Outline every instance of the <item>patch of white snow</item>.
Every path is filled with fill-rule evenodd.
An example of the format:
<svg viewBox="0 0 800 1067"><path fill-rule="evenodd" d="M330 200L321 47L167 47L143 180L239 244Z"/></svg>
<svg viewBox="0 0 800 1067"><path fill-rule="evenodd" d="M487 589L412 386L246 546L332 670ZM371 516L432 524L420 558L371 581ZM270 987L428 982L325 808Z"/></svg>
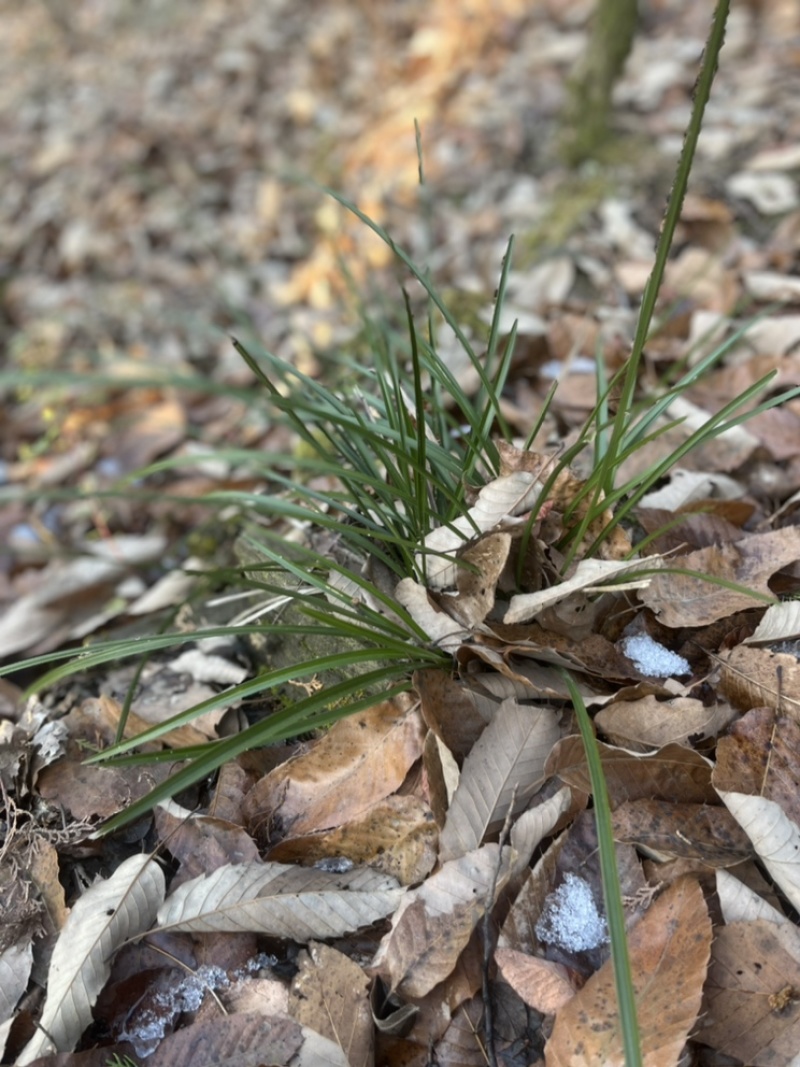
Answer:
<svg viewBox="0 0 800 1067"><path fill-rule="evenodd" d="M691 674L691 668L687 660L663 646L648 635L635 635L625 639L622 644L623 652L642 674L652 677L667 677Z"/></svg>
<svg viewBox="0 0 800 1067"><path fill-rule="evenodd" d="M542 941L560 946L565 949L576 952L594 948L608 942L608 934L605 918L599 914L589 883L573 873L567 873L563 883L548 895L541 915L535 927L536 934Z"/></svg>

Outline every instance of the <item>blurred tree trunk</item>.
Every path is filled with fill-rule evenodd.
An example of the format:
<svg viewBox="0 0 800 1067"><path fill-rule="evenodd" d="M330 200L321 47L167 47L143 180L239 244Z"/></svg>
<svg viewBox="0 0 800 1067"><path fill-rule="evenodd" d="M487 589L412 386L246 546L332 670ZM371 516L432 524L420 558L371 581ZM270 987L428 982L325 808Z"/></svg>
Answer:
<svg viewBox="0 0 800 1067"><path fill-rule="evenodd" d="M596 156L610 135L611 96L614 86L621 74L631 49L637 21L637 0L598 0L592 20L587 47L575 75L568 84L569 97L563 118L562 152L567 163L574 165Z"/></svg>

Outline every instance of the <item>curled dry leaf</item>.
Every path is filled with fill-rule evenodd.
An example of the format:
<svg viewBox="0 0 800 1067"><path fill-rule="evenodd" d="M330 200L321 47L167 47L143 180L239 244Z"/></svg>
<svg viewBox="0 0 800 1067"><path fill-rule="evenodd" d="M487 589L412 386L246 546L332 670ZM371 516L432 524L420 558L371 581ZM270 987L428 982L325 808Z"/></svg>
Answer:
<svg viewBox="0 0 800 1067"><path fill-rule="evenodd" d="M529 621L545 609L565 599L575 592L598 592L609 588L619 591L626 589L646 589L654 577L650 572L663 565L660 557L652 556L645 560L629 561L602 560L593 558L582 560L570 578L548 589L533 593L515 595L511 600L509 608L503 620L505 624L515 624ZM612 580L625 575L629 576L628 581L618 582Z"/></svg>
<svg viewBox="0 0 800 1067"><path fill-rule="evenodd" d="M719 795L752 842L757 854L776 883L797 910L800 906L800 830L777 803L760 796L750 796L740 793L719 790Z"/></svg>
<svg viewBox="0 0 800 1067"><path fill-rule="evenodd" d="M47 993L38 1030L17 1061L21 1067L40 1056L59 1051L71 1051L92 1019L92 1008L98 995L109 977L114 952L125 941L149 929L164 898L165 882L163 873L152 857L136 855L123 862L109 879L95 883L77 900L55 945L48 974Z"/></svg>
<svg viewBox="0 0 800 1067"><path fill-rule="evenodd" d="M496 891L501 892L511 873L512 850L506 847L501 854L498 845L492 844L445 863L419 887L408 892L393 917L391 930L383 939L371 966L391 989L409 997L422 997L450 974L483 914L493 879L497 876Z"/></svg>
<svg viewBox="0 0 800 1067"><path fill-rule="evenodd" d="M440 839L440 857L443 861L455 858L478 847L488 833L501 827L514 799L514 813L523 810L545 780L544 769L545 762L559 735L559 716L550 708L526 706L511 698L502 702L491 721L464 762L460 779Z"/></svg>
<svg viewBox="0 0 800 1067"><path fill-rule="evenodd" d="M790 640L800 637L800 600L787 600L769 606L756 629L752 635L744 639L744 644L758 644Z"/></svg>
<svg viewBox="0 0 800 1067"><path fill-rule="evenodd" d="M395 600L406 609L412 618L423 630L431 641L445 652L455 652L469 635L468 629L433 602L426 587L416 582L411 577L405 577L397 585L394 592Z"/></svg>
<svg viewBox="0 0 800 1067"><path fill-rule="evenodd" d="M702 991L711 950L712 926L701 888L692 878L682 878L675 882L653 904L628 936L631 974L636 1000L643 1060L653 1067L666 1067L677 1063L686 1039L695 1026L701 1006ZM609 959L558 1014L553 1031L545 1049L547 1067L572 1067L579 1062L584 1067L621 1067L625 1064L612 963Z"/></svg>
<svg viewBox="0 0 800 1067"><path fill-rule="evenodd" d="M416 565L425 574L428 585L436 590L456 586L459 567L454 558L456 551L477 535L492 530L505 520L530 510L537 500L543 485L536 474L523 470L518 471L495 479L481 489L475 503L465 515L459 516L449 525L437 528L427 535L424 541L425 552L417 553Z"/></svg>
<svg viewBox="0 0 800 1067"><path fill-rule="evenodd" d="M304 942L335 937L371 924L392 913L401 901L404 892L393 879L368 870L358 869L336 874L320 870L273 863L224 866L207 876L184 883L166 901L158 912L158 927L175 931L208 931L252 932Z"/></svg>
<svg viewBox="0 0 800 1067"><path fill-rule="evenodd" d="M791 937L797 945L796 955L800 960L800 932L786 917L752 889L746 885L728 871L720 869L716 873L716 888L725 924L745 921L764 920L783 927L783 936Z"/></svg>
<svg viewBox="0 0 800 1067"><path fill-rule="evenodd" d="M469 628L481 624L494 606L497 582L507 562L512 541L510 533L497 532L488 534L466 548L459 556L460 562L470 566L459 566L457 577L457 595L446 597L446 606L449 613Z"/></svg>

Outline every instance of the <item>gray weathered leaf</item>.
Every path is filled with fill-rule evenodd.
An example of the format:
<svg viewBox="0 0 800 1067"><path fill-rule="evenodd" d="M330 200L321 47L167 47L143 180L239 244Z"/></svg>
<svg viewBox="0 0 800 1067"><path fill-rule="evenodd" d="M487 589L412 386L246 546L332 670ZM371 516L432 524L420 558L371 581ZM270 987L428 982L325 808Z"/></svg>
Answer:
<svg viewBox="0 0 800 1067"><path fill-rule="evenodd" d="M404 891L393 878L365 869L359 869L339 874L314 869L276 863L250 863L224 866L207 875L184 883L166 901L158 912L158 925L163 928L199 932L248 931L305 942L335 937L371 924L392 913L401 901Z"/></svg>
<svg viewBox="0 0 800 1067"><path fill-rule="evenodd" d="M111 878L95 883L75 903L55 945L48 975L47 992L41 1018L41 1026L17 1060L19 1067L49 1053L73 1051L84 1029L92 1022L92 1008L109 975L114 952L125 941L149 929L164 898L165 887L164 876L159 866L149 855L131 857L120 865Z"/></svg>

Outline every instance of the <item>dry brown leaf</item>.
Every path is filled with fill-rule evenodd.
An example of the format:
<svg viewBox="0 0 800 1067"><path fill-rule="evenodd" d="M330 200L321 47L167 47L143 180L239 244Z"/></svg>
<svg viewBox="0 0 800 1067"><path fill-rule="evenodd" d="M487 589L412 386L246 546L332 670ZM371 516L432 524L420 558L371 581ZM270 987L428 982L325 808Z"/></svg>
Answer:
<svg viewBox="0 0 800 1067"><path fill-rule="evenodd" d="M736 713L727 703L722 702L706 707L700 699L685 697L659 700L653 693L636 700L618 700L601 709L594 718L598 728L614 744L636 751L644 751L674 743L686 745L690 742L718 736L735 719Z"/></svg>
<svg viewBox="0 0 800 1067"><path fill-rule="evenodd" d="M795 656L788 653L777 653L764 649L741 645L729 651L723 651L720 655L721 662L719 688L735 708L746 711L752 708L766 706L784 712L800 722L800 666Z"/></svg>
<svg viewBox="0 0 800 1067"><path fill-rule="evenodd" d="M642 798L669 800L679 797L687 803L716 803L717 795L711 784L712 764L694 750L672 743L654 753L642 755L613 747L600 742L598 746L612 806ZM546 770L547 774L556 774L565 782L586 793L592 792L583 744L579 735L570 735L557 743L547 763Z"/></svg>
<svg viewBox="0 0 800 1067"><path fill-rule="evenodd" d="M155 821L159 839L165 842L169 851L181 864L180 876L183 881L208 873L226 864L254 862L259 859L258 849L253 840L241 826L207 815L201 815L183 808L171 800L160 803L155 811Z"/></svg>
<svg viewBox="0 0 800 1067"><path fill-rule="evenodd" d="M491 844L446 863L418 888L407 892L392 920L392 928L382 941L371 966L390 989L408 997L422 997L450 974L483 914L493 878L497 875L496 892L500 892L510 876L512 849L504 848L501 856L498 846Z"/></svg>
<svg viewBox="0 0 800 1067"><path fill-rule="evenodd" d="M700 885L692 879L681 879L666 890L628 935L632 979L636 998L643 1062L648 1067L671 1067L677 1063L687 1037L696 1025L711 947L712 927ZM557 1015L554 1028L545 1050L547 1067L572 1067L579 1063L584 1067L624 1067L625 1062L617 1006L613 967L609 959Z"/></svg>
<svg viewBox="0 0 800 1067"><path fill-rule="evenodd" d="M545 762L559 735L558 716L552 709L522 705L512 698L501 703L494 717L464 762L459 782L440 837L440 857L443 861L452 859L478 848L487 834L501 827L514 799L514 813L522 811L545 780L544 769Z"/></svg>
<svg viewBox="0 0 800 1067"><path fill-rule="evenodd" d="M368 866L394 878L403 886L420 882L429 874L436 862L438 831L430 809L422 800L410 795L394 795L376 803L366 815L359 819L324 833L285 840L269 851L267 858L271 861L286 863L299 862L310 864L325 858L345 857L357 866Z"/></svg>
<svg viewBox="0 0 800 1067"><path fill-rule="evenodd" d="M292 982L289 997L288 1014L300 1023L314 1030L341 1047L349 1067L372 1067L374 1060L373 1036L374 1031L368 993L369 980L359 966L348 957L326 945L312 942L298 957L299 970Z"/></svg>
<svg viewBox="0 0 800 1067"><path fill-rule="evenodd" d="M715 933L704 1003L704 1015L696 1035L697 1040L754 1067L786 1067L797 1064L800 1045L800 960L789 951L779 929L773 923L758 920L751 922L735 922L717 929Z"/></svg>
<svg viewBox="0 0 800 1067"><path fill-rule="evenodd" d="M209 875L184 883L169 896L158 912L158 927L175 931L250 931L301 942L338 936L371 924L392 913L403 898L403 891L392 878L362 869L338 873L275 863L253 863L221 867Z"/></svg>
<svg viewBox="0 0 800 1067"><path fill-rule="evenodd" d="M269 1050L269 1067L349 1067L340 1046L286 1016L266 1016L250 1013L202 1019L166 1037L147 1061L149 1067L195 1067L199 1064L224 1064L239 1067L264 1067L265 1050Z"/></svg>
<svg viewBox="0 0 800 1067"><path fill-rule="evenodd" d="M545 1014L555 1014L569 1002L578 990L579 984L567 967L561 964L507 948L498 948L494 956L504 978L528 1005Z"/></svg>
<svg viewBox="0 0 800 1067"><path fill-rule="evenodd" d="M244 800L244 813L249 829L262 841L328 829L356 819L368 813L373 804L394 792L404 780L410 767L421 757L424 735L419 715L408 697L399 697L345 718L338 722L305 753L283 763L254 786Z"/></svg>
<svg viewBox="0 0 800 1067"><path fill-rule="evenodd" d="M73 1050L83 1031L92 1022L92 1006L110 974L113 955L123 942L148 930L164 897L165 883L161 869L151 856L136 855L123 862L109 879L96 882L76 901L60 934L51 958L47 982L47 993L38 1030L17 1060L20 1067L47 1053Z"/></svg>
<svg viewBox="0 0 800 1067"><path fill-rule="evenodd" d="M716 807L704 804L672 803L662 800L640 798L622 804L613 812L612 819L615 840L635 845L646 854L661 860L677 857L695 858L711 867L732 866L752 855L752 845L736 821L724 807Z"/></svg>
<svg viewBox="0 0 800 1067"><path fill-rule="evenodd" d="M718 741L716 763L712 776L712 782L716 789L761 796L776 802L795 824L800 825L800 725L795 719L778 715L770 708L754 708L732 726L728 734Z"/></svg>
<svg viewBox="0 0 800 1067"><path fill-rule="evenodd" d="M456 680L451 672L437 669L425 669L414 674L414 685L420 697L422 716L427 726L447 747L460 762L469 753L491 717L481 713L474 691Z"/></svg>
<svg viewBox="0 0 800 1067"><path fill-rule="evenodd" d="M476 997L458 1008L445 1032L435 1047L435 1061L438 1067L486 1067L486 1054L482 1039L481 1026L484 1014L484 1007L481 997Z"/></svg>
<svg viewBox="0 0 800 1067"><path fill-rule="evenodd" d="M697 577L672 573L657 574L647 589L639 594L641 601L653 610L661 623L669 627L702 626L744 609L757 607L763 604L763 596L775 598L767 583L773 574L800 557L800 527L787 527L779 530L749 535L733 543L710 547L672 559L671 566L697 572ZM761 599L715 583L702 575L736 584L761 595Z"/></svg>

